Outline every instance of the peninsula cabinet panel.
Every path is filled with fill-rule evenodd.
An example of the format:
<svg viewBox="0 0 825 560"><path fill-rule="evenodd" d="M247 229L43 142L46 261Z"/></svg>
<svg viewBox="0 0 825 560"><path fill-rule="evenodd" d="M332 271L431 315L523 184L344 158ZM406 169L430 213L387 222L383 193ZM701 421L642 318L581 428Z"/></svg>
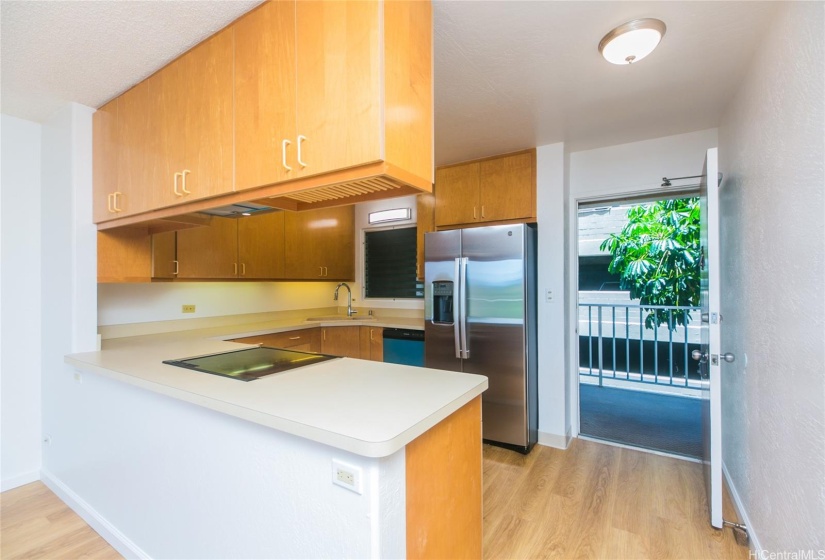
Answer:
<svg viewBox="0 0 825 560"><path fill-rule="evenodd" d="M436 196L435 219L436 226L470 223L475 222L478 216L479 170L479 163L467 164L436 169Z"/></svg>
<svg viewBox="0 0 825 560"><path fill-rule="evenodd" d="M285 278L309 280L350 280L354 278L354 206L343 206L300 212L285 212Z"/></svg>
<svg viewBox="0 0 825 560"><path fill-rule="evenodd" d="M237 191L288 180L296 175L294 157L296 147L296 106L295 1L267 2L235 23L235 72L234 83L236 104L235 108L236 130L235 136L236 158L235 184ZM287 163L287 148L292 163Z"/></svg>
<svg viewBox="0 0 825 560"><path fill-rule="evenodd" d="M321 327L321 352L330 355L355 358L361 358L360 337L360 326L341 326L339 327Z"/></svg>
<svg viewBox="0 0 825 560"><path fill-rule="evenodd" d="M482 221L496 221L535 217L535 150L483 161L479 165L479 201L481 205L480 216Z"/></svg>
<svg viewBox="0 0 825 560"><path fill-rule="evenodd" d="M238 277L249 279L271 279L284 278L284 212L271 212L237 219L237 239L239 268Z"/></svg>
<svg viewBox="0 0 825 560"><path fill-rule="evenodd" d="M178 271L177 279L223 279L236 278L238 272L237 247L237 219L215 217L209 226L199 227L182 230L177 232L177 249Z"/></svg>
<svg viewBox="0 0 825 560"><path fill-rule="evenodd" d="M206 40L160 71L149 79L155 122L159 141L159 149L156 153L154 184L154 209L233 192L233 176L233 29L229 28Z"/></svg>

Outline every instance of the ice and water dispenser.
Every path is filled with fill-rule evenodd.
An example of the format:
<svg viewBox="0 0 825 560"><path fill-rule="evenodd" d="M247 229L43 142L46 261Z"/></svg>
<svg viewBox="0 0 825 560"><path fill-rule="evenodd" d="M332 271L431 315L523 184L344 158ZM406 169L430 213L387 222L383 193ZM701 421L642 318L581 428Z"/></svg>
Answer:
<svg viewBox="0 0 825 560"><path fill-rule="evenodd" d="M454 322L453 303L453 281L435 281L433 284L433 323L439 324L451 324Z"/></svg>

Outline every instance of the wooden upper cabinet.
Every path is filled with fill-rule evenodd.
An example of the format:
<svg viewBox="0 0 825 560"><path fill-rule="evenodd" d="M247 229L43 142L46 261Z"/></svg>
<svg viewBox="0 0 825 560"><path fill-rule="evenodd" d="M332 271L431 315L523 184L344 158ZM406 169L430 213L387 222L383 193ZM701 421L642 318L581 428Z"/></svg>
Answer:
<svg viewBox="0 0 825 560"><path fill-rule="evenodd" d="M237 237L239 270L237 277L251 279L275 279L284 277L284 212L271 212L237 219Z"/></svg>
<svg viewBox="0 0 825 560"><path fill-rule="evenodd" d="M393 1L332 2L315 0L266 2L236 22L235 79L236 191L307 177L335 173L370 164L389 163L412 184L428 189L433 179L432 150L432 68L431 7L429 2ZM358 173L348 172L345 178L329 182L338 183L358 180Z"/></svg>
<svg viewBox="0 0 825 560"><path fill-rule="evenodd" d="M146 116L154 126L156 148L151 159L153 187L153 208L161 208L227 193L233 191L233 160L233 29L229 28L208 39L148 79L151 102L150 110Z"/></svg>
<svg viewBox="0 0 825 560"><path fill-rule="evenodd" d="M178 271L177 278L206 279L237 278L238 273L237 246L237 220L232 218L215 217L209 226L198 227L177 231L177 249Z"/></svg>
<svg viewBox="0 0 825 560"><path fill-rule="evenodd" d="M435 231L435 196L431 194L421 194L416 197L417 203L417 248L416 271L416 278L423 281L425 272L425 235L426 233Z"/></svg>
<svg viewBox="0 0 825 560"><path fill-rule="evenodd" d="M235 134L236 160L235 186L239 190L290 180L297 175L294 158L297 138L296 122L295 1L279 1L266 3L235 23L235 71L234 82L236 130ZM291 163L285 162L288 154Z"/></svg>
<svg viewBox="0 0 825 560"><path fill-rule="evenodd" d="M143 212L152 207L152 178L151 153L155 149L152 124L147 117L150 102L148 83L143 81L117 98L117 130L116 134L117 156L117 190L122 194L116 198L120 212L118 217Z"/></svg>
<svg viewBox="0 0 825 560"><path fill-rule="evenodd" d="M536 166L535 149L525 151L441 168L436 171L436 202L435 219L437 227L495 222L536 221Z"/></svg>
<svg viewBox="0 0 825 560"><path fill-rule="evenodd" d="M354 209L351 205L300 212L285 212L285 277L289 279L322 280L354 280Z"/></svg>
<svg viewBox="0 0 825 560"><path fill-rule="evenodd" d="M115 194L118 190L117 183L117 106L118 102L117 98L98 109L93 115L93 214L95 223L118 217L119 213L115 209L115 204L122 202L115 199Z"/></svg>
<svg viewBox="0 0 825 560"><path fill-rule="evenodd" d="M381 9L379 2L331 2L323 0L302 0L297 3L296 20L297 92L297 117L296 162L301 176L318 174L381 160L382 133L379 52L382 39L379 34ZM298 149L302 158L297 159Z"/></svg>
<svg viewBox="0 0 825 560"><path fill-rule="evenodd" d="M531 150L503 157L485 160L479 163L479 201L481 205L480 216L483 221L494 221L527 218L535 218L536 214L535 202L536 198L535 181L535 151Z"/></svg>
<svg viewBox="0 0 825 560"><path fill-rule="evenodd" d="M470 163L462 165L440 168L436 172L436 196L435 219L436 226L470 223L476 221L479 214L479 204L478 200L479 184L479 163Z"/></svg>

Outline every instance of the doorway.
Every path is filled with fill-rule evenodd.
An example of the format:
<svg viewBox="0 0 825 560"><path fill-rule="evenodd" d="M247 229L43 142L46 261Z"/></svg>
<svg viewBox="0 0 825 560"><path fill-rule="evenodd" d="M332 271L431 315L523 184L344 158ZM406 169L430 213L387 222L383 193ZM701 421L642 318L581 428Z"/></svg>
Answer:
<svg viewBox="0 0 825 560"><path fill-rule="evenodd" d="M699 275L699 203L697 198L682 193L673 197L579 203L577 220L578 270L578 330L579 434L586 437L694 459L702 457L701 385L696 364L689 356L700 344Z"/></svg>

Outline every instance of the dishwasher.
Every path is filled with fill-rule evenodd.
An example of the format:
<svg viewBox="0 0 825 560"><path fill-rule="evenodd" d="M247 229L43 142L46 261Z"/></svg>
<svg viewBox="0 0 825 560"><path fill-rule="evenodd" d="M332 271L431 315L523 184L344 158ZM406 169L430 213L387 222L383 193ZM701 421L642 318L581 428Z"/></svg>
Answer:
<svg viewBox="0 0 825 560"><path fill-rule="evenodd" d="M383 362L417 366L424 367L424 350L425 336L423 330L388 328L383 329Z"/></svg>

